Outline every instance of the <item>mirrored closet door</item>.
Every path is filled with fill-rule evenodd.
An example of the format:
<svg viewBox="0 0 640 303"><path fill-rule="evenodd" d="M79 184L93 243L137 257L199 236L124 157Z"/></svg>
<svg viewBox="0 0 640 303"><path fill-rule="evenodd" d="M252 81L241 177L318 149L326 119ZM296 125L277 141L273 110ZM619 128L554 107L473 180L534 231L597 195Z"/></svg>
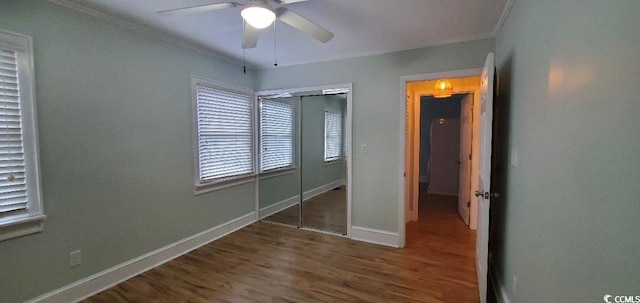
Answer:
<svg viewBox="0 0 640 303"><path fill-rule="evenodd" d="M312 91L299 93L259 96L259 146L260 162L259 195L260 217L263 221L301 228L343 235L347 234L347 188L346 137L347 95L344 89L337 92Z"/></svg>
<svg viewBox="0 0 640 303"><path fill-rule="evenodd" d="M301 101L301 116L302 120L301 139L301 181L303 202L302 203L302 227L346 235L346 212L347 208L346 197L346 173L344 131L344 120L346 109L346 95L342 94L332 95L302 96Z"/></svg>

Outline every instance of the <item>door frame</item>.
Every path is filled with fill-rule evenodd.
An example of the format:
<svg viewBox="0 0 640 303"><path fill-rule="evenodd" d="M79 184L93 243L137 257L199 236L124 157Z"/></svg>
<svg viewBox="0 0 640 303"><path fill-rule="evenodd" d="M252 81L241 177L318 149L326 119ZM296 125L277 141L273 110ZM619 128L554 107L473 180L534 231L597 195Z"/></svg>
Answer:
<svg viewBox="0 0 640 303"><path fill-rule="evenodd" d="M406 149L407 97L407 82L413 82L435 80L445 78L481 77L482 72L482 68L476 68L474 69L469 69L448 71L435 73L428 73L404 76L401 77L400 104L400 124L399 145L400 149L399 158L399 173L398 177L399 183L398 210L398 219L399 224L398 229L398 246L403 248L406 244L406 220L405 218L407 214L406 195L410 195L413 193L405 193L405 168L406 162L405 155ZM477 229L478 203L474 196L471 200L470 228ZM474 94L474 105L479 100L479 87L470 92ZM419 92L416 92L416 96L411 96L411 98L419 97ZM474 107L474 122L476 113L475 106ZM432 95L432 93L422 93L426 95ZM474 162L479 157L474 157ZM457 92L454 87L454 93L459 93ZM478 137L474 135L474 140ZM464 92L461 88L460 92Z"/></svg>

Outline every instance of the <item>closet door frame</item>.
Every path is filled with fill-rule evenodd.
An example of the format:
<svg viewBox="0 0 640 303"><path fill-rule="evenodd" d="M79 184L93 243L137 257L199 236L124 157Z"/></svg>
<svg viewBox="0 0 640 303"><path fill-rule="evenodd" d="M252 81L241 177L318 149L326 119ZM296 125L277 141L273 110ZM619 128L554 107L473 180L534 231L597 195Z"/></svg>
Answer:
<svg viewBox="0 0 640 303"><path fill-rule="evenodd" d="M353 92L352 83L346 83L342 84L338 84L315 86L291 88L255 91L256 100L261 96L272 96L290 93L291 94L298 94L308 92L320 91L334 89L346 89L347 100L345 118L345 137L346 143L345 154L347 170L347 188L346 196L347 201L346 238L352 238L352 188L353 181L352 170L353 166L352 131L352 113L353 105L352 94ZM259 177L256 180L255 210L257 218L259 215L259 188L257 185ZM255 142L256 146L259 142Z"/></svg>

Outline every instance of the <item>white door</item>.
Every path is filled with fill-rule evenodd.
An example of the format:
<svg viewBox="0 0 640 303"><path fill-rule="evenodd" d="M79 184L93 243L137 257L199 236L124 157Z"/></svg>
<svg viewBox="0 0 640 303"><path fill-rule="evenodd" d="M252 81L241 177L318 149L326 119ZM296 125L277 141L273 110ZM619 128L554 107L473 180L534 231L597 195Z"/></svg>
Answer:
<svg viewBox="0 0 640 303"><path fill-rule="evenodd" d="M471 145L472 139L471 135L472 131L472 120L471 116L472 112L473 94L468 94L462 99L461 106L460 135L459 166L459 172L458 207L458 211L465 224L469 226L470 212L471 170Z"/></svg>
<svg viewBox="0 0 640 303"><path fill-rule="evenodd" d="M481 99L480 109L481 113L480 118L480 165L478 173L478 188L475 194L479 197L477 245L476 246L476 259L480 302L485 303L487 291L488 255L488 241L489 219L490 200L491 162L493 106L493 92L495 68L494 58L494 54L490 53L487 57L481 76L481 85L480 89Z"/></svg>
<svg viewBox="0 0 640 303"><path fill-rule="evenodd" d="M460 148L460 120L452 118L438 118L431 121L431 152L429 162L429 193L444 195L454 196L458 195L459 182L458 169L458 164L459 160L458 156Z"/></svg>

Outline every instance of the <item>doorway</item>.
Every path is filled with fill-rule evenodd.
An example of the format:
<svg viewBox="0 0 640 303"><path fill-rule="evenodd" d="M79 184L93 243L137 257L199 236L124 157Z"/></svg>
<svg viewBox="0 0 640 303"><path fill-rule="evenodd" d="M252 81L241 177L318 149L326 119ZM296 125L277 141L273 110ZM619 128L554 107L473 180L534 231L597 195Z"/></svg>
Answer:
<svg viewBox="0 0 640 303"><path fill-rule="evenodd" d="M414 205L417 189L415 183L419 180L414 167L420 162L414 159L419 153L415 153L416 145L415 117L416 97L416 92L407 90L411 82L439 79L450 79L480 76L480 85L472 88L474 96L473 122L473 129L472 152L471 167L472 173L472 188L476 189L474 195L470 197L470 220L469 227L477 230L475 250L476 270L480 302L486 302L488 245L488 233L490 201L498 197L498 193L491 191L491 157L494 83L495 71L494 53L488 53L483 69L476 69L462 70L401 77L402 94L400 147L402 151L401 156L400 184L399 205L399 247L405 247L407 238L407 223L418 209ZM446 239L440 244L449 247L450 243ZM433 91L433 87L426 89Z"/></svg>
<svg viewBox="0 0 640 303"><path fill-rule="evenodd" d="M478 150L478 141L473 135L478 126L474 119L478 111L474 106L478 98L477 92L480 86L480 76L448 78L452 83L454 91L452 96L447 98L433 98L433 89L437 80L409 81L406 86L407 100L405 134L405 195L405 223L420 220L420 202L427 195L441 195L457 201L456 207L460 219L472 230L477 229L477 200L470 194L475 185L472 176L478 167L474 151Z"/></svg>

